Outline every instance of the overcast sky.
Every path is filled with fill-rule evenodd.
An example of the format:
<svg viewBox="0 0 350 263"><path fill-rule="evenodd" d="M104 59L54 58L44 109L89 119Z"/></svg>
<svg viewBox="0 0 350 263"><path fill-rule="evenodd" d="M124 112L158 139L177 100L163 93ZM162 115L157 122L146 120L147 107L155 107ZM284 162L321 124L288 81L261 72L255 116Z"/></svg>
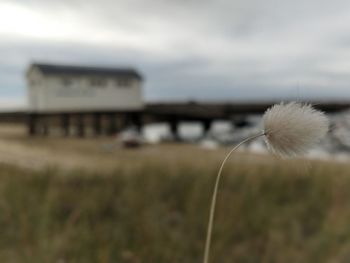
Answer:
<svg viewBox="0 0 350 263"><path fill-rule="evenodd" d="M304 98L350 98L350 0L297 0L291 1L275 0L93 0L0 0L0 104L24 102L25 88L24 72L31 61L66 64L104 66L131 66L137 68L145 77L145 95L148 100L177 100L181 99L222 100Z"/></svg>

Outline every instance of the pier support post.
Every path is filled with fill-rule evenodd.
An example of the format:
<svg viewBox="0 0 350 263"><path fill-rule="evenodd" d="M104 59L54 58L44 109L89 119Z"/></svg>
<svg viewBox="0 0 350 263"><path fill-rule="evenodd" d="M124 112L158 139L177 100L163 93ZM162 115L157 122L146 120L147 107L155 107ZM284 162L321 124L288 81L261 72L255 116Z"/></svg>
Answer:
<svg viewBox="0 0 350 263"><path fill-rule="evenodd" d="M28 125L27 123L28 127L28 135L32 136L36 135L37 130L36 129L36 124L37 118L36 114L32 113L31 112L28 116Z"/></svg>
<svg viewBox="0 0 350 263"><path fill-rule="evenodd" d="M108 135L114 135L117 131L116 118L116 114L114 113L109 113L108 116L108 127L107 131Z"/></svg>
<svg viewBox="0 0 350 263"><path fill-rule="evenodd" d="M83 113L79 113L81 114L78 114L77 119L77 136L80 137L84 137L85 135L85 126L84 117L85 117Z"/></svg>
<svg viewBox="0 0 350 263"><path fill-rule="evenodd" d="M95 136L100 136L101 134L101 113L97 112L95 114L94 112L93 121L93 127Z"/></svg>
<svg viewBox="0 0 350 263"><path fill-rule="evenodd" d="M66 113L63 113L61 116L61 125L63 133L63 134L65 137L69 136L70 124L70 115Z"/></svg>
<svg viewBox="0 0 350 263"><path fill-rule="evenodd" d="M138 132L141 132L142 128L142 121L141 114L137 112L131 114L131 121L132 125L136 128Z"/></svg>
<svg viewBox="0 0 350 263"><path fill-rule="evenodd" d="M48 136L49 134L49 119L50 119L48 115L42 115L41 118L41 123L42 127L41 131L43 136Z"/></svg>
<svg viewBox="0 0 350 263"><path fill-rule="evenodd" d="M179 122L177 118L176 117L172 117L174 118L171 118L170 123L169 122L171 132L174 137L175 142L180 140L179 131Z"/></svg>
<svg viewBox="0 0 350 263"><path fill-rule="evenodd" d="M202 135L206 136L209 132L211 127L212 121L213 120L205 119L207 120L203 120L202 123L204 131L204 134Z"/></svg>

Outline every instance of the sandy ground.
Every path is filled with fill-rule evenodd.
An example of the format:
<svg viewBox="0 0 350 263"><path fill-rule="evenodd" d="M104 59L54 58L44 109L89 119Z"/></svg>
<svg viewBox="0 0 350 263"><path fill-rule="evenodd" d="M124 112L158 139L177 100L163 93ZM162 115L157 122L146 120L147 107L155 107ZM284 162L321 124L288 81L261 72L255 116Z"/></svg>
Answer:
<svg viewBox="0 0 350 263"><path fill-rule="evenodd" d="M222 160L230 149L228 148L221 148L213 150L203 149L196 145L176 144L146 145L136 149L124 149L118 142L117 138L106 137L98 138L86 138L82 139L78 138L48 137L29 137L26 133L26 127L18 125L8 125L0 124L0 163L15 165L28 169L46 169L47 167L71 170L72 169L82 169L94 172L105 171L113 171L120 168L140 166L146 162L150 164L159 163L169 166L177 167L181 164L192 169L202 165L207 166L208 161L212 164L213 170L217 169ZM248 153L240 151L230 158L231 165L237 165L243 162L250 163L252 162L256 163L260 162L266 164L273 162L281 162L281 160L269 155L263 155ZM297 164L303 168L310 166L310 161L303 159L303 161ZM294 166L296 160L291 161L287 161L286 165Z"/></svg>
<svg viewBox="0 0 350 263"><path fill-rule="evenodd" d="M28 138L25 131L25 127L12 125L0 125L0 163L14 164L26 168L35 169L39 169L43 167L51 166L78 167L79 163L83 164L82 160L77 159L77 156L71 156L71 153L67 152L63 154L49 146L48 141L54 139L40 138Z"/></svg>
<svg viewBox="0 0 350 263"><path fill-rule="evenodd" d="M18 125L6 125L2 124L0 127L0 163L12 164L31 169L40 169L48 167L57 167L65 169L86 169L94 171L117 169L119 165L122 161L124 168L126 163L135 166L139 160L160 161L176 164L181 156L182 161L190 163L195 157L201 158L200 156L204 154L215 159L220 160L227 149L222 149L213 151L205 150L193 145L174 144L160 145L147 145L137 149L123 149L117 139L109 137L101 138L87 138L83 139L77 138L47 137L31 137L27 136L25 127Z"/></svg>

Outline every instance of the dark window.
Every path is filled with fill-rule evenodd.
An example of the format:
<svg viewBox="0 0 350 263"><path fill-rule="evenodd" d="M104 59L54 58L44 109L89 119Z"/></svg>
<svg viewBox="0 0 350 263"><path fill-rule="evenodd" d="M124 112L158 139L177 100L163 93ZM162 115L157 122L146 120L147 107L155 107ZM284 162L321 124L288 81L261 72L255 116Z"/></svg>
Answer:
<svg viewBox="0 0 350 263"><path fill-rule="evenodd" d="M129 87L131 83L130 79L126 78L120 78L116 80L117 86L120 87Z"/></svg>
<svg viewBox="0 0 350 263"><path fill-rule="evenodd" d="M68 87L72 86L73 82L72 80L68 78L64 78L63 80L62 78L62 85L66 87Z"/></svg>
<svg viewBox="0 0 350 263"><path fill-rule="evenodd" d="M106 80L101 78L94 78L90 80L90 85L96 87L105 87L106 85Z"/></svg>

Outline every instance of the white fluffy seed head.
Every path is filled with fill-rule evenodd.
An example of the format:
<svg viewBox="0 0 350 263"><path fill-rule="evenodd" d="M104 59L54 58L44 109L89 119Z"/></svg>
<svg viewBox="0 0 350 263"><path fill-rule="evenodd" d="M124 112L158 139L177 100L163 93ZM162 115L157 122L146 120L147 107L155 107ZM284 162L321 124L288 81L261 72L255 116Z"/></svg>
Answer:
<svg viewBox="0 0 350 263"><path fill-rule="evenodd" d="M263 117L263 123L265 136L265 140L270 151L281 156L294 156L306 153L310 147L311 147L315 144L328 132L329 122L324 113L314 109L311 105L294 102L291 102L286 104L283 103L274 105L266 111Z"/></svg>

